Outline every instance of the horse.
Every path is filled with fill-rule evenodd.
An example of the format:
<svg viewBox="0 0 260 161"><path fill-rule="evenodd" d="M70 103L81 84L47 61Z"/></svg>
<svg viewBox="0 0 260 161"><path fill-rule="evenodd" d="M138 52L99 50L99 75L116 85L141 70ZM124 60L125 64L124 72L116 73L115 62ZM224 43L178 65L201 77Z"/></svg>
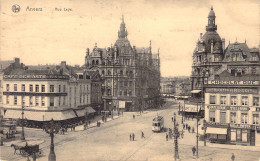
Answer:
<svg viewBox="0 0 260 161"><path fill-rule="evenodd" d="M24 150L24 147L19 146L12 144L11 143L11 147L13 147L15 151L14 150L14 154L18 154L16 152L16 150L20 150L19 151L21 155L21 150Z"/></svg>

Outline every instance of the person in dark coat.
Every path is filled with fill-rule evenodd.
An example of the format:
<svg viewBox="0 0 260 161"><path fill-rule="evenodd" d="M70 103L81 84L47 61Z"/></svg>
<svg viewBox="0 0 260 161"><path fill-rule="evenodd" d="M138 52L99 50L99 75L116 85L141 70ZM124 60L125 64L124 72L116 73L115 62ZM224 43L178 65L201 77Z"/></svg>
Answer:
<svg viewBox="0 0 260 161"><path fill-rule="evenodd" d="M195 156L196 149L194 145L192 148L193 156Z"/></svg>
<svg viewBox="0 0 260 161"><path fill-rule="evenodd" d="M134 132L132 135L133 139L134 142L135 135Z"/></svg>
<svg viewBox="0 0 260 161"><path fill-rule="evenodd" d="M166 132L166 141L168 141L168 134Z"/></svg>
<svg viewBox="0 0 260 161"><path fill-rule="evenodd" d="M144 133L142 130L142 134L141 138L145 138Z"/></svg>
<svg viewBox="0 0 260 161"><path fill-rule="evenodd" d="M130 141L132 141L132 134L130 132Z"/></svg>

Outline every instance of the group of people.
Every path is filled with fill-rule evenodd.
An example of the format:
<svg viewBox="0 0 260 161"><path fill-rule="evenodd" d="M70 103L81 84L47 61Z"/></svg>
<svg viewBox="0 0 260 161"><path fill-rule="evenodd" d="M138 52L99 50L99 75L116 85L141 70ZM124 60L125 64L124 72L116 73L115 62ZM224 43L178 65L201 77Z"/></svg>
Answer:
<svg viewBox="0 0 260 161"><path fill-rule="evenodd" d="M193 134L195 130L194 127L192 127L186 123L187 124L183 124L183 129L189 130L187 131L190 133L192 129Z"/></svg>
<svg viewBox="0 0 260 161"><path fill-rule="evenodd" d="M134 133L130 133L130 141L135 141L135 134ZM141 131L141 138L144 139L145 139L144 133L145 132Z"/></svg>

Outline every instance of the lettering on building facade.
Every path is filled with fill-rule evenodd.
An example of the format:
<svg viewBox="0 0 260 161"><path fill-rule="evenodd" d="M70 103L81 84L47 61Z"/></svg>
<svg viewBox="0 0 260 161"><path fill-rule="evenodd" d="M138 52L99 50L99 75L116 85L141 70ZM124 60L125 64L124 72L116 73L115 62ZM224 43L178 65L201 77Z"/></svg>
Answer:
<svg viewBox="0 0 260 161"><path fill-rule="evenodd" d="M259 85L259 81L227 81L213 80L208 80L210 81L205 81L206 84L223 85Z"/></svg>
<svg viewBox="0 0 260 161"><path fill-rule="evenodd" d="M207 108L211 110L227 110L242 111L248 111L251 109L249 107L237 106L222 106L212 105L208 105Z"/></svg>
<svg viewBox="0 0 260 161"><path fill-rule="evenodd" d="M244 88L206 88L206 93L230 93L234 94L232 93L237 94L258 94L258 89L252 88L242 89Z"/></svg>

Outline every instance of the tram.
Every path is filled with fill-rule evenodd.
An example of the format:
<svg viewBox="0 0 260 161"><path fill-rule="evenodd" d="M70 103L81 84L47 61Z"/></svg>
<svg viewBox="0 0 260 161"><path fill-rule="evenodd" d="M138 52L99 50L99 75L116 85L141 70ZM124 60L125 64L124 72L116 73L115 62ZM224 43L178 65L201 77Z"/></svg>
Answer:
<svg viewBox="0 0 260 161"><path fill-rule="evenodd" d="M153 118L152 129L153 132L159 132L163 130L164 128L164 118L161 116L155 116L157 117Z"/></svg>

